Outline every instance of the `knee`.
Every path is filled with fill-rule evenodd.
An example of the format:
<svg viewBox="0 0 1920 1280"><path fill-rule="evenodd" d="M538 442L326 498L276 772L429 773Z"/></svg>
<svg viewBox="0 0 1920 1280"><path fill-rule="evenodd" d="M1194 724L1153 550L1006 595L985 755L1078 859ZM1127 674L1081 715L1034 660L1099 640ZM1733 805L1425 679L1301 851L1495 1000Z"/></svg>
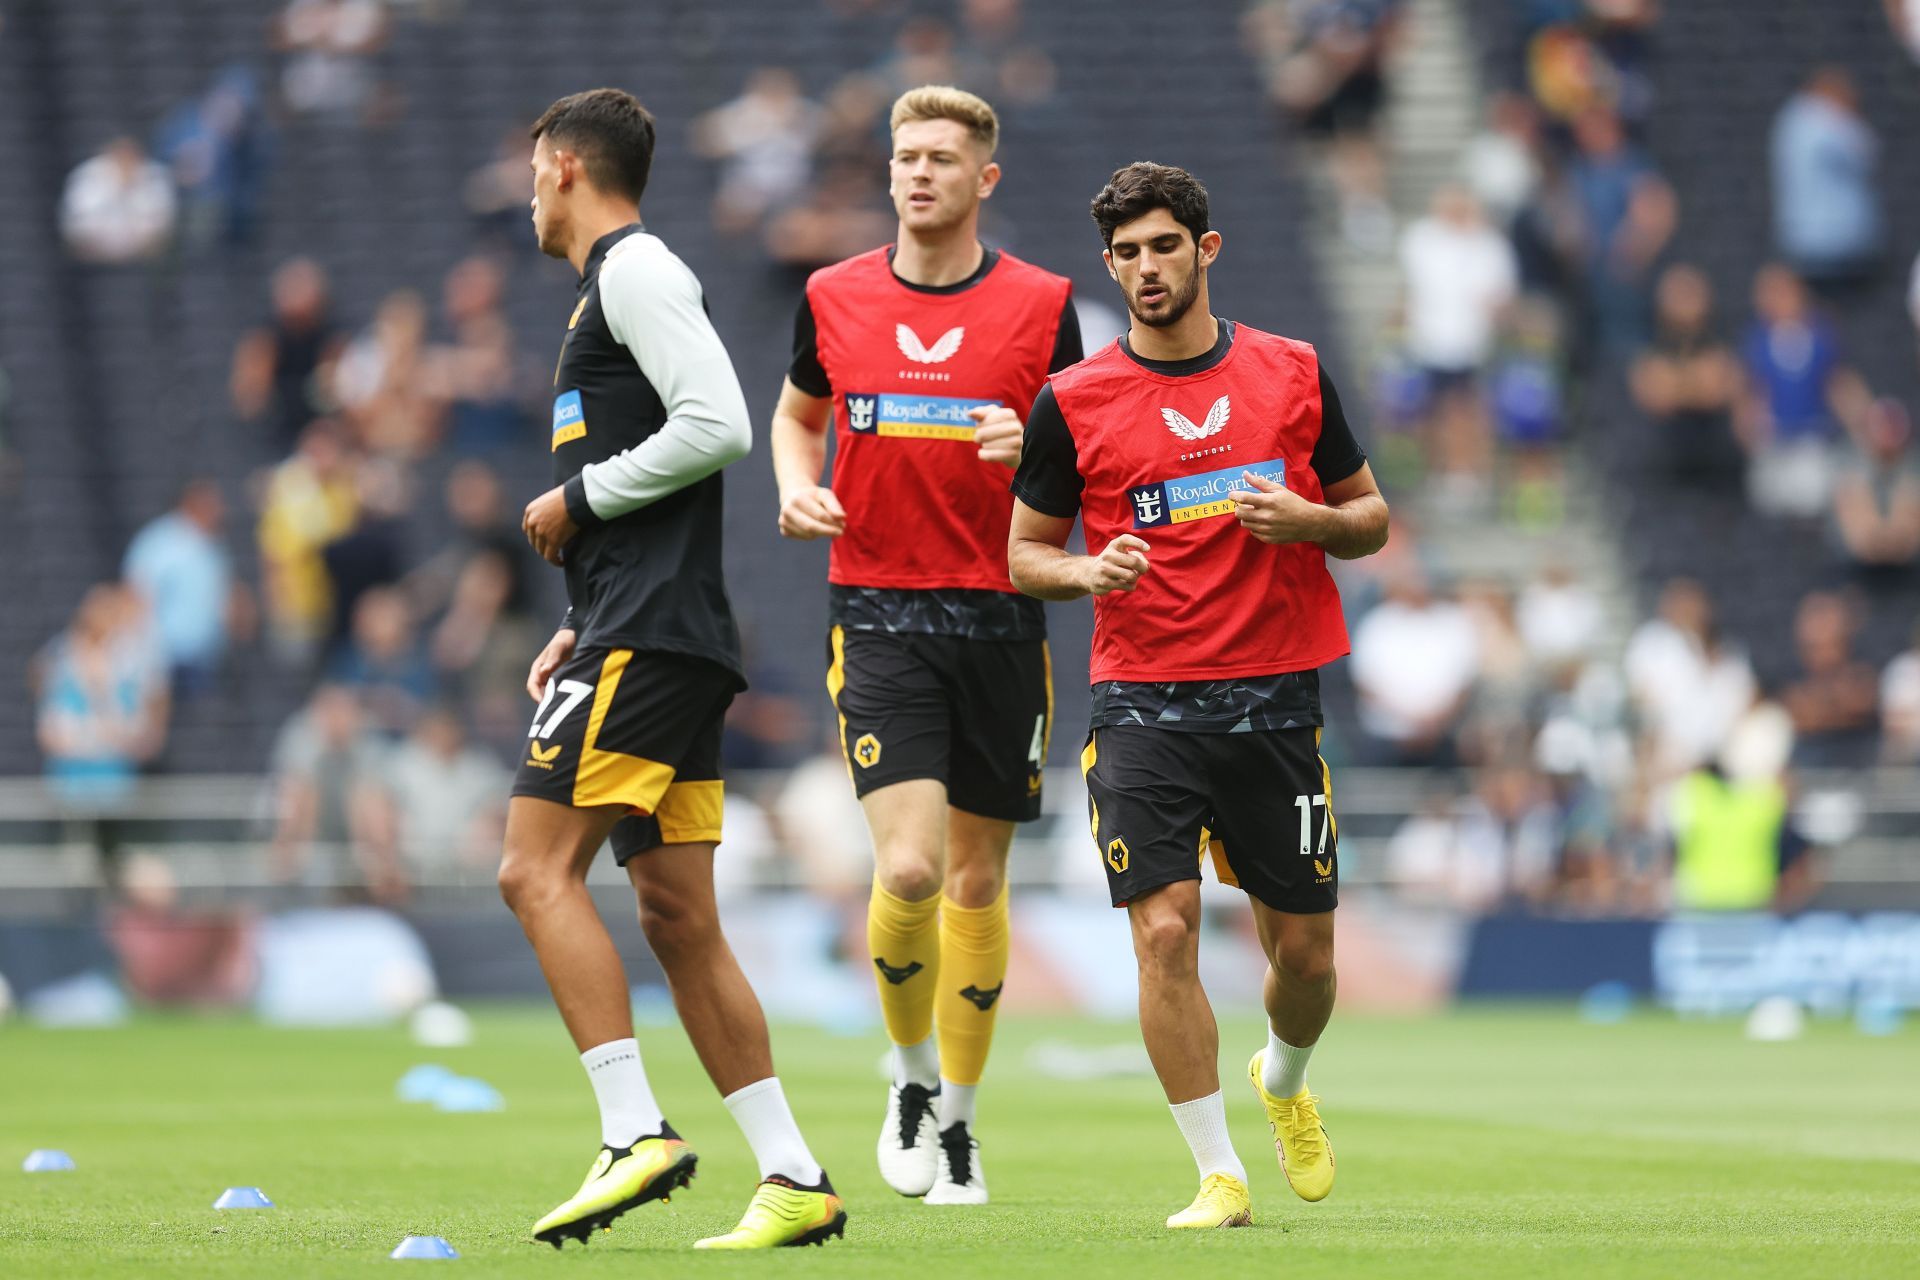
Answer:
<svg viewBox="0 0 1920 1280"><path fill-rule="evenodd" d="M703 954L720 935L717 914L710 904L695 903L680 895L654 887L646 887L639 892L639 921L650 948L663 966L671 966L686 958Z"/></svg>
<svg viewBox="0 0 1920 1280"><path fill-rule="evenodd" d="M944 881L944 894L959 907L973 909L988 907L998 900L1007 880L1004 866L984 860L964 864L956 861L947 871Z"/></svg>
<svg viewBox="0 0 1920 1280"><path fill-rule="evenodd" d="M940 893L944 876L941 860L932 851L913 845L899 845L877 850L876 879L887 892L898 898L911 902L921 902Z"/></svg>
<svg viewBox="0 0 1920 1280"><path fill-rule="evenodd" d="M506 850L497 874L497 883L502 898L517 917L536 910L565 891L567 878L564 872L557 873L539 859L519 853L510 847Z"/></svg>
<svg viewBox="0 0 1920 1280"><path fill-rule="evenodd" d="M1333 949L1330 941L1284 945L1280 946L1277 967L1290 982L1304 987L1321 987L1331 981L1334 972Z"/></svg>
<svg viewBox="0 0 1920 1280"><path fill-rule="evenodd" d="M1180 911L1168 909L1145 909L1135 923L1136 951L1143 970L1166 976L1183 976L1197 971L1197 921Z"/></svg>

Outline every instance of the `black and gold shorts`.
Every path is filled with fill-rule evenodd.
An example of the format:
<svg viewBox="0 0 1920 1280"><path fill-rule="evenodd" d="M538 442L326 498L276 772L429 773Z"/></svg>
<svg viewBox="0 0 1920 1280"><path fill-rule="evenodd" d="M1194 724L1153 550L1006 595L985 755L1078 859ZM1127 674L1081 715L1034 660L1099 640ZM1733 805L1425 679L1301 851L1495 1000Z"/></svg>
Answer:
<svg viewBox="0 0 1920 1280"><path fill-rule="evenodd" d="M739 682L724 666L699 658L657 651L581 648L553 674L530 729L526 752L518 767L511 793L580 808L623 805L630 814L616 825L611 840L618 862L663 844L719 842L723 801L720 761L722 724Z"/></svg>
<svg viewBox="0 0 1920 1280"><path fill-rule="evenodd" d="M1201 865L1210 859L1220 882L1239 888L1277 912L1309 914L1331 911L1337 906L1337 823L1332 810L1331 777L1318 751L1320 729L1311 727L1224 733L1183 732L1138 725L1098 727L1089 736L1081 761L1089 795L1089 818L1098 854L1103 859L1113 904L1120 907L1167 883L1201 879Z"/></svg>

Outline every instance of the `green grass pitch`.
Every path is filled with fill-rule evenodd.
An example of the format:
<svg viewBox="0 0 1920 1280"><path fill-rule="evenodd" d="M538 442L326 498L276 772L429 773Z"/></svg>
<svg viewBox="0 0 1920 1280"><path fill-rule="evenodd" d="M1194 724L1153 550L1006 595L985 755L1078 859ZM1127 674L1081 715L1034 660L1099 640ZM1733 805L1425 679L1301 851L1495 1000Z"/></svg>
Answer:
<svg viewBox="0 0 1920 1280"><path fill-rule="evenodd" d="M1223 1070L1237 1145L1252 1172L1253 1230L1173 1234L1160 1223L1193 1193L1193 1167L1150 1077L1069 1083L1034 1072L1027 1051L1042 1038L1095 1046L1138 1043L1132 1025L1005 1018L981 1101L984 1160L995 1200L986 1210L930 1208L887 1192L872 1163L881 1102L878 1035L846 1040L799 1028L776 1029L776 1051L796 1110L852 1213L846 1240L773 1256L700 1256L685 1246L731 1225L755 1181L748 1153L676 1027L642 1033L651 1074L671 1118L701 1153L699 1179L668 1206L645 1206L582 1248L557 1253L526 1238L532 1220L574 1189L598 1142L589 1090L553 1013L541 1007L484 1010L471 1048L422 1051L398 1031L279 1031L237 1021L149 1020L123 1030L50 1032L11 1024L0 1037L0 1277L309 1277L378 1274L403 1234L444 1234L462 1254L452 1276L821 1275L888 1278L1091 1276L1217 1277L1920 1276L1920 1031L1871 1040L1844 1024L1817 1024L1795 1044L1748 1044L1735 1023L1684 1023L1649 1013L1615 1026L1584 1025L1567 1008L1471 1009L1436 1018L1337 1017L1312 1071L1341 1163L1333 1197L1310 1207L1288 1192L1241 1068L1261 1029L1258 1015L1223 1016ZM504 1113L448 1115L394 1101L393 1084L406 1067L429 1059L489 1080L507 1095ZM278 1208L220 1214L209 1206L226 1185L261 1185ZM17 1163L31 1147L64 1147L79 1163L74 1173L22 1174Z"/></svg>

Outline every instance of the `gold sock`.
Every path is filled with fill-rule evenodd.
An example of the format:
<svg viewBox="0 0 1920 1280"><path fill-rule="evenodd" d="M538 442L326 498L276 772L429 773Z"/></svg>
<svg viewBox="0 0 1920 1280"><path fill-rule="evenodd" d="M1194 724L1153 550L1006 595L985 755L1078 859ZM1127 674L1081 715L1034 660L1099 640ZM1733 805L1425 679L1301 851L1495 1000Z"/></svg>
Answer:
<svg viewBox="0 0 1920 1280"><path fill-rule="evenodd" d="M997 1009L1009 961L1011 938L1007 887L1003 888L996 901L982 908L964 908L949 898L942 899L939 931L940 985L934 1014L942 1078L957 1085L977 1085L989 1054Z"/></svg>
<svg viewBox="0 0 1920 1280"><path fill-rule="evenodd" d="M875 881L869 901L868 939L885 1027L895 1045L921 1044L932 1032L934 999L940 960L939 895L914 903L891 894Z"/></svg>

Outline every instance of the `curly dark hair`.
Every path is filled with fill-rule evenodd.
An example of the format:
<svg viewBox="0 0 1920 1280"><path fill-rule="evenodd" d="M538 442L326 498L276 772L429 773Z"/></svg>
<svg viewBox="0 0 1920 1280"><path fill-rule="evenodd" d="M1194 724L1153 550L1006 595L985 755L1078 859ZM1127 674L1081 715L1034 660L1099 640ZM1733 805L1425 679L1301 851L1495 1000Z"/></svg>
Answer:
<svg viewBox="0 0 1920 1280"><path fill-rule="evenodd" d="M1091 203L1091 214L1099 228L1104 244L1110 248L1115 229L1156 209L1167 208L1178 223L1188 228L1196 242L1209 230L1208 192L1202 183L1184 169L1139 160L1116 171Z"/></svg>
<svg viewBox="0 0 1920 1280"><path fill-rule="evenodd" d="M647 184L655 146L655 119L634 96L620 89L600 88L569 95L553 103L532 126L529 136L537 141L545 134L551 145L574 151L583 161L588 179L599 190L639 202Z"/></svg>

